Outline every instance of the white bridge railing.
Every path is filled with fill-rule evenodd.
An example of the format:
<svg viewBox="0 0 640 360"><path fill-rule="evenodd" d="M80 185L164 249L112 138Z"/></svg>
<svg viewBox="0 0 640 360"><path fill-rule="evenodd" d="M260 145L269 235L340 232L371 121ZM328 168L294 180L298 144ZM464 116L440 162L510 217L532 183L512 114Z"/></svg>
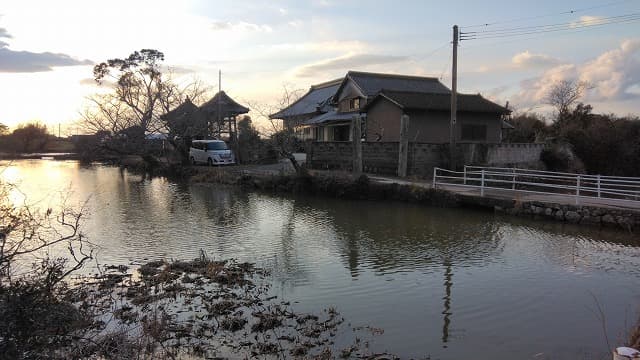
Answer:
<svg viewBox="0 0 640 360"><path fill-rule="evenodd" d="M620 201L640 201L640 178L592 175L510 168L471 166L465 166L463 171L455 171L439 168L434 168L433 179L433 186L434 190L440 186L451 186L478 189L482 197L486 190L492 189L530 193L574 196L576 204L580 204L580 198L595 198L614 199Z"/></svg>

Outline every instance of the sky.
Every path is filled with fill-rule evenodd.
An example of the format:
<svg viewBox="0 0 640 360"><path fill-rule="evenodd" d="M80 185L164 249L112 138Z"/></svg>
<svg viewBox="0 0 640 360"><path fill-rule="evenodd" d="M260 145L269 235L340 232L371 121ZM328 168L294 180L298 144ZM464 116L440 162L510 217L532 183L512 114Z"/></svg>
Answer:
<svg viewBox="0 0 640 360"><path fill-rule="evenodd" d="M0 122L12 127L30 121L40 121L56 129L60 123L67 133L75 132L73 124L87 103L86 96L100 91L91 77L93 65L114 58L124 58L134 51L146 48L158 49L165 54L165 64L184 79L199 79L217 88L218 69L222 71L222 89L243 104L269 104L281 95L283 86L306 90L313 84L342 77L350 70L439 77L446 86L451 86L452 25L457 24L465 32L554 24L576 24L566 31L531 34L518 37L467 40L459 43L458 88L461 93L478 93L501 104L508 102L517 111L548 112L542 101L550 87L559 80L574 79L588 81L592 87L582 100L593 105L595 111L620 115L640 114L640 20L581 29L580 24L592 24L603 18L640 13L640 0L615 1L611 0L519 1L486 0L482 1L447 1L415 0L380 1L320 0L301 1L254 0L216 1L112 0L107 2L59 0L3 0L0 5Z"/></svg>

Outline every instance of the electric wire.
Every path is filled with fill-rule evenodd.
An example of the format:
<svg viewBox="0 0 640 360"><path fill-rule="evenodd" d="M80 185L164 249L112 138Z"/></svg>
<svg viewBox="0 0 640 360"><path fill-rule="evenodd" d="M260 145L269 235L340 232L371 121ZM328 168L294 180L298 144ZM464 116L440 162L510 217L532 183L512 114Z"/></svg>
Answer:
<svg viewBox="0 0 640 360"><path fill-rule="evenodd" d="M569 10L557 13L554 13L529 17L524 17L501 21L463 26L465 28L470 28L487 27L500 24L504 24L516 22L521 21L532 20L551 17L566 15L570 15L581 12L613 6L632 1L634 0L623 0L621 1L616 1L595 6Z"/></svg>
<svg viewBox="0 0 640 360"><path fill-rule="evenodd" d="M462 41L503 38L539 34L554 32L569 31L573 31L583 29L599 27L610 25L634 22L640 20L640 12L631 14L616 16L605 18L599 18L588 20L558 24L543 25L527 27L521 27L509 29L502 29L491 31L469 32L461 32L458 40Z"/></svg>

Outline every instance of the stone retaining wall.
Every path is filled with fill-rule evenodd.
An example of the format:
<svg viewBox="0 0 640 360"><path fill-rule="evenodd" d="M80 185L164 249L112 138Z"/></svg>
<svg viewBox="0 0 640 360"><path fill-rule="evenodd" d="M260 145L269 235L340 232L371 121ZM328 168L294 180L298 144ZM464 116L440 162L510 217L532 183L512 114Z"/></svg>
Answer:
<svg viewBox="0 0 640 360"><path fill-rule="evenodd" d="M595 226L615 227L630 231L640 229L640 211L628 209L622 209L602 207L571 205L551 203L545 203L537 201L525 202L513 200L497 199L473 196L459 196L461 204L491 208L496 211L518 216L525 216L571 223Z"/></svg>

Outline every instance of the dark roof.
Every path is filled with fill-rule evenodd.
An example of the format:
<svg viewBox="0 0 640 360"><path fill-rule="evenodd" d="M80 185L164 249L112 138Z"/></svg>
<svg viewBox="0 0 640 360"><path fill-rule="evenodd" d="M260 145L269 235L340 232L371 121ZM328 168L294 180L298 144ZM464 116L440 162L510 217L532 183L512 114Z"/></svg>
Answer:
<svg viewBox="0 0 640 360"><path fill-rule="evenodd" d="M318 112L323 112L331 110L333 108L327 106L340 85L343 79L341 78L327 82L311 86L308 92L296 101L287 107L270 116L270 118L277 119L310 114L314 114Z"/></svg>
<svg viewBox="0 0 640 360"><path fill-rule="evenodd" d="M343 121L349 121L355 116L359 113L339 113L334 110L328 112L317 116L307 120L302 123L302 125L314 125L326 123L330 122Z"/></svg>
<svg viewBox="0 0 640 360"><path fill-rule="evenodd" d="M451 107L451 94L432 93L428 94L416 92L394 91L382 90L366 107L367 110L375 103L381 99L386 99L403 109L437 110L450 111ZM457 101L458 111L473 112L480 112L504 114L509 114L510 110L486 99L479 95L458 94Z"/></svg>
<svg viewBox="0 0 640 360"><path fill-rule="evenodd" d="M365 72L349 71L340 87L339 92L349 79L354 81L366 96L372 97L379 93L383 88L391 91L407 91L425 93L438 93L447 94L451 91L436 78L404 75L372 73Z"/></svg>
<svg viewBox="0 0 640 360"><path fill-rule="evenodd" d="M188 97L184 102L174 109L163 115L161 115L161 118L166 120L171 119L178 119L193 113L198 110L197 106L191 102Z"/></svg>
<svg viewBox="0 0 640 360"><path fill-rule="evenodd" d="M213 113L217 113L218 109L218 98L220 98L220 105L222 114L226 116L231 115L235 115L244 114L249 112L249 108L239 104L227 95L224 91L220 91L211 99L202 105L200 109L210 114Z"/></svg>

